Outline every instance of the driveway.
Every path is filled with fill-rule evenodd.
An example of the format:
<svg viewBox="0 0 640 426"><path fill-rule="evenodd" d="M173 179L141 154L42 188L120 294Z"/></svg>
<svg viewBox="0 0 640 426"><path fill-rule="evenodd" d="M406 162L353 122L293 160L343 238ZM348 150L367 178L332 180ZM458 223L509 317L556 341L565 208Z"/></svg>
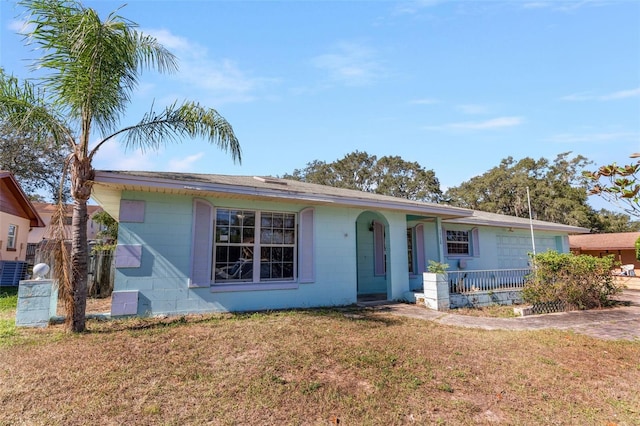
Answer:
<svg viewBox="0 0 640 426"><path fill-rule="evenodd" d="M616 296L616 300L623 301L629 305L597 310L577 311L512 318L495 318L477 317L455 314L454 311L444 312L430 310L418 305L400 303L374 306L376 311L397 315L433 321L442 324L490 330L532 330L549 329L570 330L574 332L602 339L619 339L640 341L640 289L627 289L621 294Z"/></svg>

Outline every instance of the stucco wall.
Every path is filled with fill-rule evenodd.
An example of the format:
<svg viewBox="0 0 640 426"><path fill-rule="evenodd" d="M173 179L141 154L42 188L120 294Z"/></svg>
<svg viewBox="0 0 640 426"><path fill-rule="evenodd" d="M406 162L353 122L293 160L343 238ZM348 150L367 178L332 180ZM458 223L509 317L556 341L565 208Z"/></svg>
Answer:
<svg viewBox="0 0 640 426"><path fill-rule="evenodd" d="M144 202L144 216L141 221L120 221L118 246L134 246L142 252L138 264L134 261L130 267L117 267L115 279L115 292L138 291L137 314L174 314L219 311L236 311L347 305L357 302L358 267L372 269L374 265L357 257L359 251L367 250L365 239L372 234L367 227L373 218L385 223L386 246L387 250L386 275L378 291L387 293L387 299L402 299L410 289L420 288L422 284L408 274L407 245L406 234L408 226L405 213L379 211L374 213L357 208L326 206L314 206L314 241L315 281L308 283L288 282L292 288L278 290L261 288L259 283L243 291L234 285L190 288L193 212L194 197L147 193L124 192L121 200L139 200ZM466 270L503 269L507 263L515 267L526 267L531 240L529 232L520 229L510 232L505 228L479 227L477 233L478 240L476 256L466 257ZM214 207L297 213L310 206L301 202L282 203L214 198L205 198ZM459 256L449 256L442 258L443 242L438 220L423 221L425 261L442 259L450 265L450 270L460 269ZM554 233L536 231L536 245L539 252L550 248L567 252L566 236ZM469 226L457 224L445 226L449 229L471 230Z"/></svg>
<svg viewBox="0 0 640 426"><path fill-rule="evenodd" d="M26 248L28 235L30 227L30 220L10 214L4 212L0 212L0 239L1 243L0 254L0 260L11 261L24 261L26 256ZM7 250L7 240L10 224L17 225L18 227L15 250Z"/></svg>
<svg viewBox="0 0 640 426"><path fill-rule="evenodd" d="M449 270L483 270L524 268L528 266L529 260L529 253L533 252L530 231L514 229L510 231L506 228L501 228L482 226L477 229L478 242L477 246L478 252L470 256L445 255L445 262L450 265ZM535 238L536 252L540 253L550 249L568 253L567 237L553 232L535 231ZM446 225L446 229L471 231L472 227L461 225ZM460 259L465 265L463 269L460 264Z"/></svg>
<svg viewBox="0 0 640 426"><path fill-rule="evenodd" d="M208 288L188 288L190 261L193 198L186 196L170 196L158 194L124 192L122 200L144 200L144 221L139 223L120 222L118 245L142 245L141 263L139 267L116 269L115 291L139 290L138 314L189 313L213 311L236 311L321 306L347 305L357 302L356 231L356 221L363 211L359 209L315 206L314 231L315 281L311 283L299 283L297 289L281 290L237 291L213 292ZM394 214L384 218L390 223L388 231L389 253L394 253L387 263L399 266L388 267L387 272L395 287L389 292L399 298L408 288L404 215ZM309 206L301 203L283 204L270 202L205 198L216 207L239 208L296 213Z"/></svg>

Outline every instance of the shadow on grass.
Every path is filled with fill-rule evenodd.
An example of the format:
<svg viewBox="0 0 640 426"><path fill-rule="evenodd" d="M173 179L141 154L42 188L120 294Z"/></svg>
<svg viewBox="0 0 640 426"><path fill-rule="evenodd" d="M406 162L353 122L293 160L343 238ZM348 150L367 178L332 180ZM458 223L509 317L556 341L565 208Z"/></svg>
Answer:
<svg viewBox="0 0 640 426"><path fill-rule="evenodd" d="M339 320L350 321L361 321L376 325L391 326L403 321L398 318L393 318L385 316L374 315L381 310L351 306L346 307L298 309L245 312L200 314L154 317L134 317L118 319L89 319L86 334L106 334L124 331L145 331L158 330L186 325L208 324L237 321L249 321L274 320L291 316L322 317L328 317Z"/></svg>

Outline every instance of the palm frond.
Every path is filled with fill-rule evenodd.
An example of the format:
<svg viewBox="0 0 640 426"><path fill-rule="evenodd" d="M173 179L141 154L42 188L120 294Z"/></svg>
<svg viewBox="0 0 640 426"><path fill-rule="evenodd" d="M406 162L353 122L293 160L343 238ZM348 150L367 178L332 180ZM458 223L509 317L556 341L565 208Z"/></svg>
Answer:
<svg viewBox="0 0 640 426"><path fill-rule="evenodd" d="M28 81L19 82L17 78L5 75L0 69L0 119L10 125L17 132L27 132L38 142L51 137L58 144L64 143L73 147L73 135L60 117L57 111L47 104L43 92Z"/></svg>
<svg viewBox="0 0 640 426"><path fill-rule="evenodd" d="M140 34L135 30L136 24L119 16L114 12L102 21L96 11L85 7L77 1L26 0L20 3L32 11L30 22L34 29L29 37L45 53L35 63L36 67L52 70L52 74L45 76L45 84L55 96L51 102L67 110L68 115L83 123L83 133L90 128L93 121L104 135L113 131L130 100L133 92L137 86L140 69L154 68L161 72L171 72L177 69L176 58L152 37Z"/></svg>
<svg viewBox="0 0 640 426"><path fill-rule="evenodd" d="M139 149L143 151L156 150L170 142L178 143L183 141L184 137L193 138L201 137L226 152L230 153L234 162L241 163L241 148L230 123L214 109L204 107L194 102L186 102L180 105L173 104L162 111L157 113L152 110L148 112L138 124L123 129L104 139L92 152L92 157L102 144L119 135L124 135L124 142L127 148Z"/></svg>
<svg viewBox="0 0 640 426"><path fill-rule="evenodd" d="M60 201L57 205L50 222L47 232L47 237L45 251L50 254L50 258L53 265L52 275L58 284L59 296L66 314L65 321L68 327L73 316L73 311L75 308L73 293L72 276L72 265L70 253L69 236L66 231L65 222L65 218L67 213L65 205Z"/></svg>

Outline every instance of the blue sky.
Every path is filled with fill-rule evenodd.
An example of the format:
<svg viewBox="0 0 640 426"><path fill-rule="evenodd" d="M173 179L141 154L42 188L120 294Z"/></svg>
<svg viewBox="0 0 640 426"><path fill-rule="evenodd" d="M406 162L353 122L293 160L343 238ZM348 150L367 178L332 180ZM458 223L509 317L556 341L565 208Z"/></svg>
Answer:
<svg viewBox="0 0 640 426"><path fill-rule="evenodd" d="M169 76L146 71L122 125L133 124L154 104L160 106L190 98L216 109L232 123L243 149L243 165L234 165L229 156L199 140L166 147L158 153L125 152L117 143L106 144L94 163L97 169L161 170L250 175L282 175L315 160L330 162L358 149L378 156L396 155L434 170L444 190L491 169L507 156L554 159L557 154L568 151L587 157L597 165L630 161L627 155L640 150L640 1L428 1L406 2L376 1L130 1L119 13L139 24L142 31L155 36L180 59L180 73ZM27 59L35 57L18 34L22 17L14 2L1 1L0 66L20 77L29 76ZM124 2L86 1L85 5L95 8L104 16Z"/></svg>

